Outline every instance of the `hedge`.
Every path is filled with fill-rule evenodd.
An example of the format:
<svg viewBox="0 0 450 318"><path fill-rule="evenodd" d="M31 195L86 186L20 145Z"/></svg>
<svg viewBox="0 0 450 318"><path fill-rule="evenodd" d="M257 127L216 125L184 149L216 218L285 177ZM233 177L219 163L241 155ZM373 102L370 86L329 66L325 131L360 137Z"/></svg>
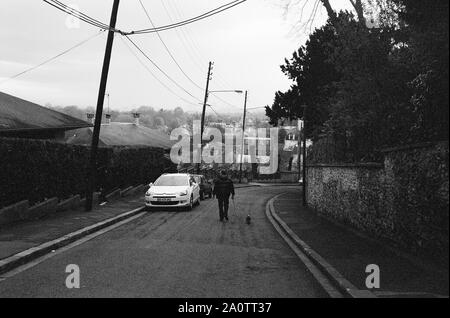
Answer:
<svg viewBox="0 0 450 318"><path fill-rule="evenodd" d="M47 141L24 139L0 138L0 208L27 199L33 204L43 201L47 198L56 197L64 199L76 194L85 195L86 183L86 175L88 167L90 148L85 146L70 145ZM97 190L101 189L110 190L151 182L165 170L170 169L171 163L165 158L163 149L157 148L122 148L100 148L98 155L98 171Z"/></svg>

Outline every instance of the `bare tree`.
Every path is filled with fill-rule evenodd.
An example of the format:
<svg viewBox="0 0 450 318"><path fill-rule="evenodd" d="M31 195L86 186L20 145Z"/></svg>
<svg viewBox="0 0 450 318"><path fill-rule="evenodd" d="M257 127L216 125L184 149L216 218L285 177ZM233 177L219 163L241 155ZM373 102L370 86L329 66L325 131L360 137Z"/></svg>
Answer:
<svg viewBox="0 0 450 318"><path fill-rule="evenodd" d="M316 14L317 8L320 4L326 9L328 16L334 25L337 21L337 13L331 4L329 0L315 0L315 1L312 7L312 12L308 20L305 22L302 21L305 8L310 0L287 0L285 8L286 11L293 7L300 7L301 10L300 15L300 23L303 23L303 27L311 26L314 20ZM366 27L366 21L364 4L362 0L349 0L355 12L359 22Z"/></svg>

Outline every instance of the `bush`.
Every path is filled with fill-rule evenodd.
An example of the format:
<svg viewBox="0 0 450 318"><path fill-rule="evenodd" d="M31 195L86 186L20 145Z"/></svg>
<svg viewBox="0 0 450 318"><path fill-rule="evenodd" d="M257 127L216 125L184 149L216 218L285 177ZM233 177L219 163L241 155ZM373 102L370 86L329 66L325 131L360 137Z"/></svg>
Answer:
<svg viewBox="0 0 450 318"><path fill-rule="evenodd" d="M76 194L85 195L86 183L90 151L90 147L63 144L47 141L20 139L0 138L0 208L24 200L29 200L33 204L43 201L47 198L56 197L63 199ZM98 168L97 191L101 187L107 190L126 187L139 184L151 182L172 164L164 156L164 149L154 148L122 148L100 148L98 155Z"/></svg>

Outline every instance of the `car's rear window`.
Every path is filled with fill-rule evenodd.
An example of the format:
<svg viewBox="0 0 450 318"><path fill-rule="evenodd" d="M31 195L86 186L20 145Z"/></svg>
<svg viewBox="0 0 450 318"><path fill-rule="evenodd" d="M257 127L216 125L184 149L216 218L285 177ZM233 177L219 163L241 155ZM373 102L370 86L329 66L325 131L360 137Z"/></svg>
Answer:
<svg viewBox="0 0 450 318"><path fill-rule="evenodd" d="M156 186L184 186L189 185L188 179L186 176L168 175L166 176L162 176L159 178L157 180L154 184Z"/></svg>

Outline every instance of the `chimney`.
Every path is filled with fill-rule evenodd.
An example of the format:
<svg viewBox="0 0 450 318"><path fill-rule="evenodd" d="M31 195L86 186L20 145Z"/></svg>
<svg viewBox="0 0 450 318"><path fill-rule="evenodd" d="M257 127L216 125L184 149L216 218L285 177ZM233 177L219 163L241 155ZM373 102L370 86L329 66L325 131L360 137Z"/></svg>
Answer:
<svg viewBox="0 0 450 318"><path fill-rule="evenodd" d="M135 119L134 124L137 126L139 126L140 122L139 123L140 119L140 113L136 113L138 112L134 113L133 112L134 121Z"/></svg>
<svg viewBox="0 0 450 318"><path fill-rule="evenodd" d="M94 124L95 118L95 114L91 113L87 113L87 115L86 113L88 121L92 124Z"/></svg>
<svg viewBox="0 0 450 318"><path fill-rule="evenodd" d="M105 123L106 125L110 125L111 123L111 114L105 114L106 121Z"/></svg>

